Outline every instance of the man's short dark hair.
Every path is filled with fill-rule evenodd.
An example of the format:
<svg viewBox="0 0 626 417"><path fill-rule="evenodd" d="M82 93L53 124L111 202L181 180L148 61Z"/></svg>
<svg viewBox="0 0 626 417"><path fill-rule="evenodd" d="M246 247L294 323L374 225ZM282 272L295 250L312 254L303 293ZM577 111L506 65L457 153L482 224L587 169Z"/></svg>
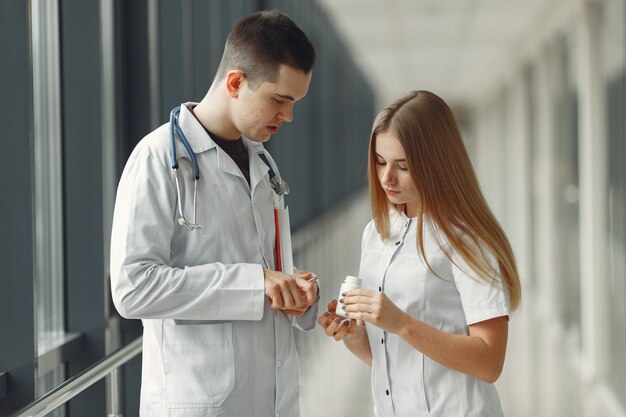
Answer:
<svg viewBox="0 0 626 417"><path fill-rule="evenodd" d="M257 12L245 18L239 22L228 36L221 62L214 79L219 80L223 79L230 70L239 69L244 72L252 88L256 87L265 81L274 82L278 79L280 65L284 64L308 74L313 68L315 61L315 49L305 33L285 14L277 10L270 10Z"/></svg>

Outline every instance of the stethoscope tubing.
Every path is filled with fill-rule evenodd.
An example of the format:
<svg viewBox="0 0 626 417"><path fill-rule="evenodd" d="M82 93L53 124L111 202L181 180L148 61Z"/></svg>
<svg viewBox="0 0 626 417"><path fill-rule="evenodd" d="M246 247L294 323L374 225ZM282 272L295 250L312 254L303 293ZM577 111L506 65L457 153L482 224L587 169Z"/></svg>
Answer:
<svg viewBox="0 0 626 417"><path fill-rule="evenodd" d="M178 136L192 162L194 169L194 175L196 180L200 179L199 166L195 154L180 127L178 121L180 110L180 106L177 106L171 111L170 116L171 142L170 144L171 148L171 163L173 169L177 170L178 168L175 139L176 135Z"/></svg>
<svg viewBox="0 0 626 417"><path fill-rule="evenodd" d="M179 217L178 222L183 226L189 230L201 229L202 225L196 223L196 213L198 181L200 177L199 170L199 165L195 154L184 134L179 124L178 120L180 113L180 106L176 106L170 113L170 131L171 135L170 148L171 164L174 174L178 200ZM184 147L191 161L194 168L194 175L195 179L194 183L193 206L193 224L185 219L182 206L182 195L178 175L178 171L179 167L177 159L176 146L176 135ZM260 152L259 156L269 169L270 184L274 192L279 196L283 196L289 193L289 185L277 175L273 169L266 155Z"/></svg>

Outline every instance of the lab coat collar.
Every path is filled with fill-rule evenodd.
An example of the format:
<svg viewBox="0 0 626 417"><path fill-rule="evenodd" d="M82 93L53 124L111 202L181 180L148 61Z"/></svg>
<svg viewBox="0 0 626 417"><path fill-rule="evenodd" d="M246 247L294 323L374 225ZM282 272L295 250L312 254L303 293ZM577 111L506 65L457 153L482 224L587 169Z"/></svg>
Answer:
<svg viewBox="0 0 626 417"><path fill-rule="evenodd" d="M200 123L188 108L198 104L199 103L188 102L181 104L180 109L179 123L194 153L198 154L217 146Z"/></svg>
<svg viewBox="0 0 626 417"><path fill-rule="evenodd" d="M243 175L232 159L226 157L227 154L216 144L201 124L188 108L196 105L198 103L188 102L181 105L180 115L179 123L194 153L198 154L213 148L218 148L218 168L233 175L243 177ZM270 170L267 166L261 159L258 154L266 152L263 144L249 139L242 136L243 143L248 151L249 156L250 178L250 189L253 190L266 174Z"/></svg>
<svg viewBox="0 0 626 417"><path fill-rule="evenodd" d="M403 223L411 219L405 214L403 210L398 210L394 207L389 208L389 217L391 222L398 222Z"/></svg>
<svg viewBox="0 0 626 417"><path fill-rule="evenodd" d="M241 137L248 151L249 156L250 178L250 188L252 191L263 178L269 170L269 168L262 160L259 155L261 153L265 153L265 149L262 143L256 142L245 137Z"/></svg>

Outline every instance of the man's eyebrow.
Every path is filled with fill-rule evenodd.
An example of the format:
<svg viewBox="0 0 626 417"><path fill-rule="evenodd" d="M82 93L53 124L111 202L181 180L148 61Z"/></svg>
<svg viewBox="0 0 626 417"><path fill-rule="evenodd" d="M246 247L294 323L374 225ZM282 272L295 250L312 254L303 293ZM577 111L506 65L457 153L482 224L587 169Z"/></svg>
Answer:
<svg viewBox="0 0 626 417"><path fill-rule="evenodd" d="M295 98L291 97L293 96L278 94L279 93L275 93L275 95L284 99L290 100L291 101L295 101Z"/></svg>
<svg viewBox="0 0 626 417"><path fill-rule="evenodd" d="M406 159L394 159L395 162L406 162ZM383 157L379 154L375 152L376 156L380 158L385 159L384 157Z"/></svg>

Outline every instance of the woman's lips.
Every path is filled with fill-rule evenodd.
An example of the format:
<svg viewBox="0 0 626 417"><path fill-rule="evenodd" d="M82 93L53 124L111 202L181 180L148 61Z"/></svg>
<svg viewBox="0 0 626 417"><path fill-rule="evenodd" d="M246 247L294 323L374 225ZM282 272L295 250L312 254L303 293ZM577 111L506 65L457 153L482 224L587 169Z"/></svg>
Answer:
<svg viewBox="0 0 626 417"><path fill-rule="evenodd" d="M400 192L400 191L391 190L387 189L385 189L385 191L388 195L395 196L401 193Z"/></svg>

